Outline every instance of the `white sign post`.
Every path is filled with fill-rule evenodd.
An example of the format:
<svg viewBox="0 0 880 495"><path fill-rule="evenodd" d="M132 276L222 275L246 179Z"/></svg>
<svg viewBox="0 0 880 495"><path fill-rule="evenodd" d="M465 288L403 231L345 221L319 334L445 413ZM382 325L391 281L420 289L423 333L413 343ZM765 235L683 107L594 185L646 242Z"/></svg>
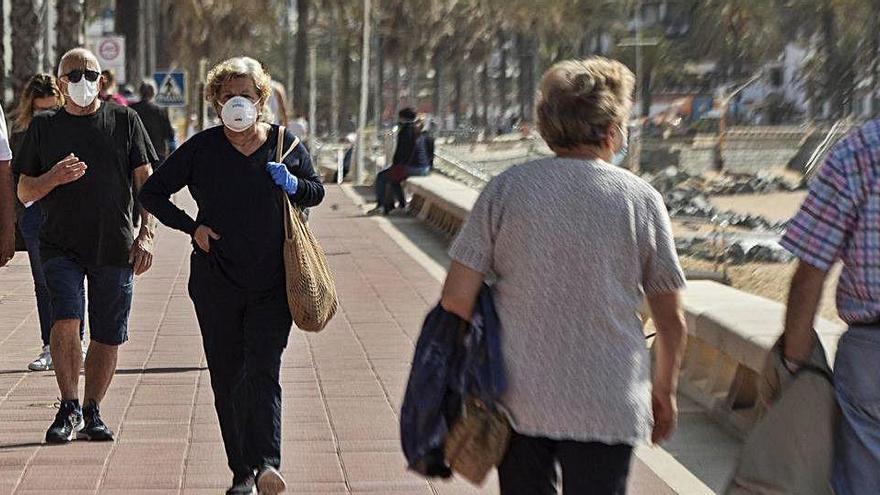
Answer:
<svg viewBox="0 0 880 495"><path fill-rule="evenodd" d="M107 69L111 70L115 76L117 84L126 84L125 57L125 49L126 41L124 36L111 35L109 36L103 36L95 39L92 49L97 58L102 70Z"/></svg>

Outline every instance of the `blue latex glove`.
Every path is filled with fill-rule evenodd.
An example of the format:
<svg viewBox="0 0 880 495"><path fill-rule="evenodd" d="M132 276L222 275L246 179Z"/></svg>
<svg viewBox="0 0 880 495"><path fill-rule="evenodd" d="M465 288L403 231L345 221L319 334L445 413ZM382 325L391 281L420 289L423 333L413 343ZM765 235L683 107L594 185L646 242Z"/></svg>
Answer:
<svg viewBox="0 0 880 495"><path fill-rule="evenodd" d="M289 172L285 164L269 161L266 166L266 169L269 173L274 183L283 189L288 195L292 195L296 193L298 186L298 178Z"/></svg>

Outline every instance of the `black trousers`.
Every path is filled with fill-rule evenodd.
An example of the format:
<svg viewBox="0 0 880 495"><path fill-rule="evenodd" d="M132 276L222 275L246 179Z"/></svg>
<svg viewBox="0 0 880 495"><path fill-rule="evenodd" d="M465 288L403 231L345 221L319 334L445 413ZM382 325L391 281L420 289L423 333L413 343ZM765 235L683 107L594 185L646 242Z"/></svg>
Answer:
<svg viewBox="0 0 880 495"><path fill-rule="evenodd" d="M212 267L206 254L193 253L188 291L194 304L201 331L215 399L215 405L229 465L235 481L241 481L263 466L280 467L282 392L280 382L281 357L287 343L292 323L283 286L267 291L244 291L230 283L216 268Z"/></svg>
<svg viewBox="0 0 880 495"><path fill-rule="evenodd" d="M563 494L568 495L625 495L633 448L628 445L609 445L593 442L559 441L543 438L530 437L513 433L507 453L498 469L501 495L557 495L557 463L561 466Z"/></svg>

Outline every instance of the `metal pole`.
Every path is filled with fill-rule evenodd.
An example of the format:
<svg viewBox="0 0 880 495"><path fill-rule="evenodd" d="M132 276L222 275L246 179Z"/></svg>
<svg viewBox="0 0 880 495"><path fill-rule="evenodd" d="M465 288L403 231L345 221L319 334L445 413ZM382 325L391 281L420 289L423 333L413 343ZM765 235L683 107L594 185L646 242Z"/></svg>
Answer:
<svg viewBox="0 0 880 495"><path fill-rule="evenodd" d="M364 161L366 140L365 135L367 116L369 93L369 64L370 60L371 18L371 0L364 0L363 39L362 45L361 68L361 88L356 157L355 177L354 178L356 184L363 184L365 179L365 165Z"/></svg>

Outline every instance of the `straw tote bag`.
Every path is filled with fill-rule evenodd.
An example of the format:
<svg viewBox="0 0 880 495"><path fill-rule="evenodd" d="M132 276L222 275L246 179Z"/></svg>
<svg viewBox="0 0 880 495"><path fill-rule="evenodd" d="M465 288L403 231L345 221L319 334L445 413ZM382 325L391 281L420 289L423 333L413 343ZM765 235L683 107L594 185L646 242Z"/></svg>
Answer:
<svg viewBox="0 0 880 495"><path fill-rule="evenodd" d="M336 313L338 305L335 282L328 265L325 254L306 223L302 220L299 209L294 206L286 193L282 190L282 206L284 213L284 228L285 236L283 253L284 259L288 305L295 324L299 328L307 332L320 332ZM293 151L300 141L297 137L288 150L283 153L285 127L279 126L276 161L281 164L288 154Z"/></svg>

